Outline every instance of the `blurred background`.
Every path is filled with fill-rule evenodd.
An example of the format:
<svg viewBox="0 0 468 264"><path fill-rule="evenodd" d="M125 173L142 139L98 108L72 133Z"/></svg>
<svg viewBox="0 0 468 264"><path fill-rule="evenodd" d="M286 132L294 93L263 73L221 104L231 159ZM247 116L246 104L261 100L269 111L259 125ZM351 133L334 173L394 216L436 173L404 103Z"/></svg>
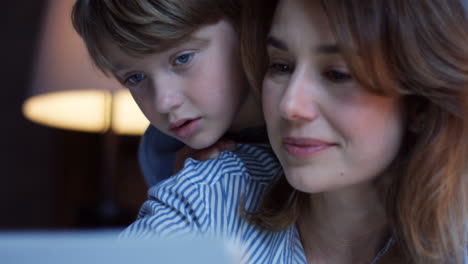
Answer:
<svg viewBox="0 0 468 264"><path fill-rule="evenodd" d="M125 226L134 220L141 204L146 198L146 188L138 166L136 154L140 136L116 133L109 125L97 132L85 132L74 129L63 129L27 119L23 113L24 103L34 95L42 93L49 93L54 89L69 89L65 87L51 87L47 81L66 74L56 72L51 73L43 70L53 68L39 62L44 48L44 28L53 2L66 2L70 0L49 1L45 0L17 0L13 1L3 1L1 31L1 55L2 93L0 97L0 112L2 123L0 132L0 230L53 230ZM67 53L75 54L70 44L66 44ZM86 75L76 72L81 79L89 79ZM53 19L57 26L64 23ZM60 48L54 47L52 52Z"/></svg>

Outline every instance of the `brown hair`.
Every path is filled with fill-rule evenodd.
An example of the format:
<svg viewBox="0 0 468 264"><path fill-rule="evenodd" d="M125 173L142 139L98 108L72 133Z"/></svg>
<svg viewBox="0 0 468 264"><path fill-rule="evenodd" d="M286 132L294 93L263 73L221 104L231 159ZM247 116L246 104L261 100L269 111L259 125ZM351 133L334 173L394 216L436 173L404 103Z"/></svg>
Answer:
<svg viewBox="0 0 468 264"><path fill-rule="evenodd" d="M423 1L401 0L365 0L361 1L321 0L322 5L336 34L339 47L355 79L372 92L384 95L400 94L404 96L405 108L409 116L408 122L421 124L415 132L408 129L402 149L390 169L396 170L382 195L391 227L397 242L397 247L405 263L461 263L466 249L468 214L468 192L467 183L468 161L468 21L467 14L460 0L427 0ZM258 89L261 85L268 61L266 56L265 43L272 17L277 1L259 0L244 5L244 22L242 26L241 47L247 76L253 87ZM259 210L246 213L252 222L270 230L280 230L297 220L301 199L304 195L291 187L283 177L265 196ZM274 197L287 197L281 201Z"/></svg>
<svg viewBox="0 0 468 264"><path fill-rule="evenodd" d="M206 25L215 23L224 18L228 19L235 27L239 24L240 10L240 4L235 0L104 0L78 0L73 7L72 20L75 29L83 39L94 63L106 74L112 66L106 57L102 42L105 38L116 44L123 52L136 57L162 50L179 43L200 27Z"/></svg>

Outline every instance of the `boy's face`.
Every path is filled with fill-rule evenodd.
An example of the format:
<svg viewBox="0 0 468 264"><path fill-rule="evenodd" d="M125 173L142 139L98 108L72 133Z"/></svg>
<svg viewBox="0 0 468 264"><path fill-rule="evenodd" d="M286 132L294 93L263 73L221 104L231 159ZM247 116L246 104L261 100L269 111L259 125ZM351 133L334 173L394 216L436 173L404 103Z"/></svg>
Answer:
<svg viewBox="0 0 468 264"><path fill-rule="evenodd" d="M105 48L108 52L106 57L110 59L113 66L112 72L121 83L128 87L137 103L150 122L163 132L183 142L190 147L198 149L207 147L213 144L229 130L246 98L248 86L243 74L240 58L237 34L231 24L222 20L215 24L204 26L193 33L189 39L167 50L139 58L131 57L125 54L110 42L105 43Z"/></svg>

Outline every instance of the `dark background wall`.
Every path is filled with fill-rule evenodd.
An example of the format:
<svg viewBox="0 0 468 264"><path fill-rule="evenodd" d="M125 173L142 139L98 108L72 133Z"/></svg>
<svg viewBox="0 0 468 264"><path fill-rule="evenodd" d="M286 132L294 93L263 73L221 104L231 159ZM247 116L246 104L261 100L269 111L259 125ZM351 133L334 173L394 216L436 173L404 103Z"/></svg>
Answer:
<svg viewBox="0 0 468 264"><path fill-rule="evenodd" d="M136 150L139 137L118 137L117 166L117 173L114 177L113 193L112 197L118 210L108 217L100 217L99 208L102 187L99 180L102 175L103 147L104 135L66 131L46 127L34 124L22 117L21 106L28 92L40 29L41 21L47 2L43 0L16 0L2 2L0 30L0 74L1 78L0 113L0 230L23 229L51 229L76 228L117 225L126 225L134 218L140 205L146 197L146 190L136 160Z"/></svg>

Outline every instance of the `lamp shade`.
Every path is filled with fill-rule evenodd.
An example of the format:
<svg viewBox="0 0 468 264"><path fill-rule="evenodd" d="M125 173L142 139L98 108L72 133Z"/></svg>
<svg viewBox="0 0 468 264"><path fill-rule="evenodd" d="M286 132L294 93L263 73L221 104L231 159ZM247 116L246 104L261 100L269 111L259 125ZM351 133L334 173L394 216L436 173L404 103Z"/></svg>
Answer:
<svg viewBox="0 0 468 264"><path fill-rule="evenodd" d="M137 106L127 89L123 88L114 78L107 77L93 65L82 40L74 30L71 21L71 11L75 0L49 0L47 12L44 20L32 82L30 95L23 104L23 114L32 121L48 126L66 129L91 132L105 132L110 129L119 134L137 135L142 134L149 123Z"/></svg>

